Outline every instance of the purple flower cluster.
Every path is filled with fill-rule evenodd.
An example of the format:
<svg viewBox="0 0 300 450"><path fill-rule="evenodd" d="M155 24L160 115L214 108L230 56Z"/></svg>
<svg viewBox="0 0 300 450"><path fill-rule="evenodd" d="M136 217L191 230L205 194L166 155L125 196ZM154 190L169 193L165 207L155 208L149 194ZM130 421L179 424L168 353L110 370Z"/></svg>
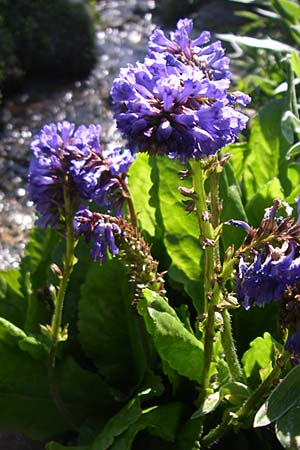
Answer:
<svg viewBox="0 0 300 450"><path fill-rule="evenodd" d="M285 345L285 349L291 353L292 355L299 356L300 354L300 334L299 332L295 332L287 341ZM299 363L300 361L296 361L296 363Z"/></svg>
<svg viewBox="0 0 300 450"><path fill-rule="evenodd" d="M274 248L270 245L267 245L264 251L253 251L254 257L252 262L246 261L245 256L240 256L236 289L238 301L242 304L245 309L249 309L254 304L262 306L273 300L280 301L283 297L285 291L288 287L300 282L300 250L298 245L284 242L281 248Z"/></svg>
<svg viewBox="0 0 300 450"><path fill-rule="evenodd" d="M84 235L86 244L92 241L92 246L90 254L93 260L103 262L107 260L109 251L113 257L118 254L119 250L114 239L116 234L121 234L121 229L116 223L105 220L105 215L91 212L87 209L84 209L77 212L74 218L73 225L76 236Z"/></svg>
<svg viewBox="0 0 300 450"><path fill-rule="evenodd" d="M150 37L148 53L143 63L137 63L121 70L119 76L114 81L111 92L118 127L128 140L130 148L136 151L147 151L151 154L166 154L172 158L176 157L184 162L191 158L201 158L213 155L224 146L235 141L237 133L244 129L248 120L246 116L236 109L237 105L246 106L251 99L241 92L229 94L228 89L230 84L229 59L224 56L224 51L219 41L208 45L211 36L206 30L195 40L190 39L193 23L187 18L178 22L176 31L170 34L169 40L161 30L155 30Z"/></svg>
<svg viewBox="0 0 300 450"><path fill-rule="evenodd" d="M241 227L247 232L247 236L241 248L237 270L237 278L236 291L238 299L245 309L249 309L254 304L261 306L268 303L273 300L282 301L287 289L293 289L300 281L300 218L299 214L300 210L300 203L298 199L298 218L295 222L292 216L292 208L286 203L276 199L272 207L266 209L265 214L258 229L254 229L244 222L238 221L230 221L229 223ZM279 209L283 209L285 216L277 215Z"/></svg>
<svg viewBox="0 0 300 450"><path fill-rule="evenodd" d="M31 149L35 158L31 162L29 172L29 197L35 204L40 216L38 223L43 228L48 225L55 227L69 213L75 213L81 200L94 201L99 205L109 210L116 209L116 214L120 214L123 200L122 185L128 169L134 158L129 150L122 150L118 148L111 150L103 150L100 144L100 135L101 129L100 125L79 126L76 130L74 123L64 121L57 124L52 123L44 126L40 132L33 140L31 144ZM66 200L68 196L68 207L72 211L66 211Z"/></svg>

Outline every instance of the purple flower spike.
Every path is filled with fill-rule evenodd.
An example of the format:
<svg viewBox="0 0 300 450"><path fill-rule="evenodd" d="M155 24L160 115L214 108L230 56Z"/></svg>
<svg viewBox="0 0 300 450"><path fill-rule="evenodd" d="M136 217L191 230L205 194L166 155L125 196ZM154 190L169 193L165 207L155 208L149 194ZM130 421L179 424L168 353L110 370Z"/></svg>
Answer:
<svg viewBox="0 0 300 450"><path fill-rule="evenodd" d="M230 220L227 224L242 226L247 233L245 240L240 249L236 286L237 298L244 308L248 309L253 305L262 306L274 300L279 301L284 305L294 299L297 306L298 304L300 281L300 230L299 219L293 220L291 206L282 200L275 199L272 207L266 209L259 228L255 229L241 221ZM289 316L288 320L284 319L284 327L288 327L291 321ZM290 303L283 315L285 317L293 303ZM300 309L293 315L294 319L300 314Z"/></svg>
<svg viewBox="0 0 300 450"><path fill-rule="evenodd" d="M108 251L113 256L117 255L119 251L115 241L115 234L121 234L121 230L117 224L113 222L109 222L109 216L93 213L86 209L82 210L78 211L73 221L75 234L78 236L83 235L86 242L92 241L92 247L90 253L91 257L96 261L105 262L108 258Z"/></svg>
<svg viewBox="0 0 300 450"><path fill-rule="evenodd" d="M288 247L285 242L282 247L274 249L270 245L269 249L263 252L257 252L252 263L248 262L241 255L238 270L238 276L236 288L237 296L239 301L245 309L249 309L254 304L262 306L274 300L282 300L285 291L289 286L293 286L300 281L300 257L295 257L296 251L294 246ZM299 248L297 248L297 253L299 256Z"/></svg>
<svg viewBox="0 0 300 450"><path fill-rule="evenodd" d="M57 124L52 123L44 126L39 134L32 140L31 147L35 158L31 162L29 172L29 197L35 204L40 216L38 223L43 228L49 225L54 228L63 221L67 213L65 209L65 195L69 195L72 211L67 212L75 213L81 199L88 201L94 201L108 210L114 210L120 216L124 199L122 187L126 177L126 173L134 158L129 150L122 150L118 148L111 150L103 150L100 144L100 135L101 129L100 125L79 126L76 130L75 124L64 121Z"/></svg>
<svg viewBox="0 0 300 450"><path fill-rule="evenodd" d="M238 133L245 128L248 118L235 108L239 105L244 106L250 101L250 97L240 92L231 95L228 93L230 72L228 71L229 59L225 57L220 42L207 45L211 35L207 32L203 32L198 39L192 40L190 36L193 24L188 18L178 22L177 29L168 39L161 30L156 30L150 37L148 54L143 63L138 63L134 66L130 65L125 69L121 69L119 76L114 80L111 93L117 126L129 142L129 146L134 152L141 151L156 155L167 155L171 158L179 158L183 163L192 158L201 159L215 154L223 147L235 141Z"/></svg>

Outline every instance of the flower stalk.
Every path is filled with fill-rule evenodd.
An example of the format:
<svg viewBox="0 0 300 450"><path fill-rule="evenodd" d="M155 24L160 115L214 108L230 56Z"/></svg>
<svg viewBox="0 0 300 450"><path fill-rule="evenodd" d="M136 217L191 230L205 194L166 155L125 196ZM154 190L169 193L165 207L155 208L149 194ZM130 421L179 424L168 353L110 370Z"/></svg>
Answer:
<svg viewBox="0 0 300 450"><path fill-rule="evenodd" d="M61 329L63 308L64 304L65 295L73 268L76 262L74 252L76 244L76 240L74 236L73 225L73 215L70 195L66 186L64 189L64 203L66 214L66 251L63 266L63 271L60 277L60 283L55 297L54 312L51 323L51 342L48 357L48 376L50 391L53 399L60 413L71 426L72 428L77 429L74 419L66 408L61 398L57 384L55 374L56 360L57 346L60 340L64 339L64 333Z"/></svg>

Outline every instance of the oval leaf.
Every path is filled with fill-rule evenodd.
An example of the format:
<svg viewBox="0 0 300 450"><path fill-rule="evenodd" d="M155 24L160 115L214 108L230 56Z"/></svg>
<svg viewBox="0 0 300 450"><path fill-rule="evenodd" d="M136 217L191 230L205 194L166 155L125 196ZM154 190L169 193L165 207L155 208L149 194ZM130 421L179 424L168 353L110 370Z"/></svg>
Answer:
<svg viewBox="0 0 300 450"><path fill-rule="evenodd" d="M267 425L279 419L296 405L300 403L300 385L299 381L300 377L300 366L297 366L291 370L279 385L274 390L255 416L254 427L259 427Z"/></svg>
<svg viewBox="0 0 300 450"><path fill-rule="evenodd" d="M156 293L147 289L143 291L144 299L138 303L138 311L144 318L147 330L152 336L157 351L162 359L168 363L170 367L174 369L180 374L194 381L201 382L201 377L204 355L202 343L189 331L185 327L176 314L173 308L167 302L167 301Z"/></svg>

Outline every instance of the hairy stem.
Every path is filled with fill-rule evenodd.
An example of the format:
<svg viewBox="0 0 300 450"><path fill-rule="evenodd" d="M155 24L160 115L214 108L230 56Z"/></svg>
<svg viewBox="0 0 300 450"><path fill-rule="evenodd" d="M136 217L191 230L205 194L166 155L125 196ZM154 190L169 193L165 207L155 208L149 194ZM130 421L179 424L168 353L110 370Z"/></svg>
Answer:
<svg viewBox="0 0 300 450"><path fill-rule="evenodd" d="M231 319L230 315L227 309L222 311L223 323L224 330L221 334L222 345L226 356L226 360L232 377L234 381L238 381L241 382L246 383L245 375L244 374L239 361L236 350L232 334Z"/></svg>
<svg viewBox="0 0 300 450"><path fill-rule="evenodd" d="M60 278L60 282L55 299L55 305L54 312L51 323L51 341L48 359L48 376L51 395L59 411L65 419L72 427L76 429L75 423L69 412L66 408L61 398L58 388L55 375L56 358L57 346L59 341L62 319L62 315L65 295L71 274L76 261L74 253L76 243L73 230L73 217L71 205L71 200L66 189L64 190L64 199L66 214L66 251L63 264L64 263L63 272Z"/></svg>
<svg viewBox="0 0 300 450"><path fill-rule="evenodd" d="M194 160L191 163L193 174L193 185L195 196L195 202L197 215L200 231L200 238L204 248L205 267L204 278L204 313L207 315L205 323L204 352L204 364L202 376L202 386L204 394L209 385L210 375L210 370L213 352L213 344L215 332L215 306L218 304L220 291L215 279L215 270L216 264L215 257L216 253L214 237L214 228L212 224L212 218L210 212L208 211L207 198L204 185L205 179L204 173L200 161ZM219 219L214 217L215 222L218 223Z"/></svg>
<svg viewBox="0 0 300 450"><path fill-rule="evenodd" d="M120 175L119 180L123 190L124 196L126 200L128 207L130 218L130 220L132 224L136 229L138 225L137 222L137 218L133 202L128 186L125 180Z"/></svg>

